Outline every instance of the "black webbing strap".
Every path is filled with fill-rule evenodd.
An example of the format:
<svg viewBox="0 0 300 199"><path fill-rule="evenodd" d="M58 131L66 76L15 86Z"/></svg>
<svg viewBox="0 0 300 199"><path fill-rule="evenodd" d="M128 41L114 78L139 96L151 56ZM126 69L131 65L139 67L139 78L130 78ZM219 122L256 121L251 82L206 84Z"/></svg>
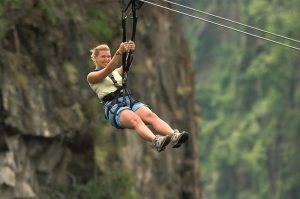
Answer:
<svg viewBox="0 0 300 199"><path fill-rule="evenodd" d="M123 32L122 36L122 41L125 42L127 41L126 18L127 20L127 11L131 5L132 21L133 19L132 26L132 30L131 41L135 41L136 29L137 22L138 18L137 15L137 11L142 5L144 3L138 0L130 0L128 4L126 5L124 0L121 0L122 14L122 26ZM133 60L133 52L131 49L129 53L123 53L122 58L123 74L129 72L130 67ZM127 76L129 75L122 75L122 78L125 78L125 83L127 80Z"/></svg>
<svg viewBox="0 0 300 199"><path fill-rule="evenodd" d="M132 20L133 20L132 25L132 30L131 41L135 41L136 30L137 20L138 19L137 14L137 10L141 7L143 3L138 0L130 0L128 4L126 5L125 1L121 0L122 14L122 28L123 32L122 37L122 41L125 42L127 41L126 18L127 20L127 11L131 6ZM127 81L128 79L128 75L131 64L133 60L133 51L131 50L130 49L129 53L123 53L122 56L122 64L123 68L122 77L123 96L125 102L125 96L130 96L130 92L129 91L127 87L128 85ZM134 100L130 98L130 99L133 103Z"/></svg>

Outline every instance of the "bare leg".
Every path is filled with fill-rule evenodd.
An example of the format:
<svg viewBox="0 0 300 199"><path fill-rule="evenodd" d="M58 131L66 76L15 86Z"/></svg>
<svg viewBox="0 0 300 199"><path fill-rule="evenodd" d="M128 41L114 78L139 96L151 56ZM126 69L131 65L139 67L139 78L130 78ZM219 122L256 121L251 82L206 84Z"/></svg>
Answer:
<svg viewBox="0 0 300 199"><path fill-rule="evenodd" d="M166 122L161 119L153 112L148 108L149 107L144 106L140 108L135 112L146 124L147 124L151 125L157 132L163 135L171 135L173 134L173 130Z"/></svg>
<svg viewBox="0 0 300 199"><path fill-rule="evenodd" d="M148 124L152 125L155 130L159 133L163 135L172 135L171 137L172 145L173 143L173 148L177 148L181 146L183 143L187 141L189 136L187 132L183 132L181 133L178 131L175 132L166 122L161 119L153 112L147 107L140 107L136 112L137 116L138 114L142 120L147 124Z"/></svg>
<svg viewBox="0 0 300 199"><path fill-rule="evenodd" d="M151 131L145 124L142 120L137 114L130 110L122 110L120 114L120 121L122 126L126 128L133 129L137 132L139 136L140 136L145 140L150 141L150 142L154 140L155 136Z"/></svg>

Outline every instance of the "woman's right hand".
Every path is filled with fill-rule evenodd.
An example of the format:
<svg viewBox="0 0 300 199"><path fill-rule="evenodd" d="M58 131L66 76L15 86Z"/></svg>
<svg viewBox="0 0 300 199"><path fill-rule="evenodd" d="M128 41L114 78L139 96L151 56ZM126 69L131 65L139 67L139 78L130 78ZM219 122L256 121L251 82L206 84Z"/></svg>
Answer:
<svg viewBox="0 0 300 199"><path fill-rule="evenodd" d="M130 51L128 50L133 50L135 49L135 45L134 42L129 40L128 42L122 42L119 47L118 52L122 54L123 53Z"/></svg>
<svg viewBox="0 0 300 199"><path fill-rule="evenodd" d="M122 54L126 52L127 52L127 42L122 42L119 47L118 52Z"/></svg>

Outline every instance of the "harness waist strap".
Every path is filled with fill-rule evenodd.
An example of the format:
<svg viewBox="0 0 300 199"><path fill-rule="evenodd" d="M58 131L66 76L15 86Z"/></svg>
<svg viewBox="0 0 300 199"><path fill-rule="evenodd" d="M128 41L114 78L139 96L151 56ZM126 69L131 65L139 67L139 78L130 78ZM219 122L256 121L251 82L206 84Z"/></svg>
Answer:
<svg viewBox="0 0 300 199"><path fill-rule="evenodd" d="M106 103L106 102L114 100L114 99L123 94L123 91L122 91L118 89L118 90L115 91L106 95L102 98L103 102Z"/></svg>

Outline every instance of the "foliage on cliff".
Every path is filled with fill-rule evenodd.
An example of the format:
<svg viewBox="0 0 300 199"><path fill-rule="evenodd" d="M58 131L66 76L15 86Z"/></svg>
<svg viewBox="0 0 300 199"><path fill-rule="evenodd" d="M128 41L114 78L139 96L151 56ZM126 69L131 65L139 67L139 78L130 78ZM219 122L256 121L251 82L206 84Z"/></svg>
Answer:
<svg viewBox="0 0 300 199"><path fill-rule="evenodd" d="M264 41L202 22L198 21L194 23L184 23L194 50L193 56L194 68L198 71L197 98L202 110L200 143L201 147L202 179L204 187L204 193L210 198L240 199L245 198L288 198L295 199L300 197L299 187L300 183L300 162L298 156L300 136L300 57L298 51ZM299 10L300 6L299 1L269 1L263 0L242 2L218 1L189 2L193 6L221 16L293 38L300 40ZM261 35L297 46L298 43L285 41L266 34ZM238 27L249 32L249 28ZM186 0L181 2L187 4Z"/></svg>

